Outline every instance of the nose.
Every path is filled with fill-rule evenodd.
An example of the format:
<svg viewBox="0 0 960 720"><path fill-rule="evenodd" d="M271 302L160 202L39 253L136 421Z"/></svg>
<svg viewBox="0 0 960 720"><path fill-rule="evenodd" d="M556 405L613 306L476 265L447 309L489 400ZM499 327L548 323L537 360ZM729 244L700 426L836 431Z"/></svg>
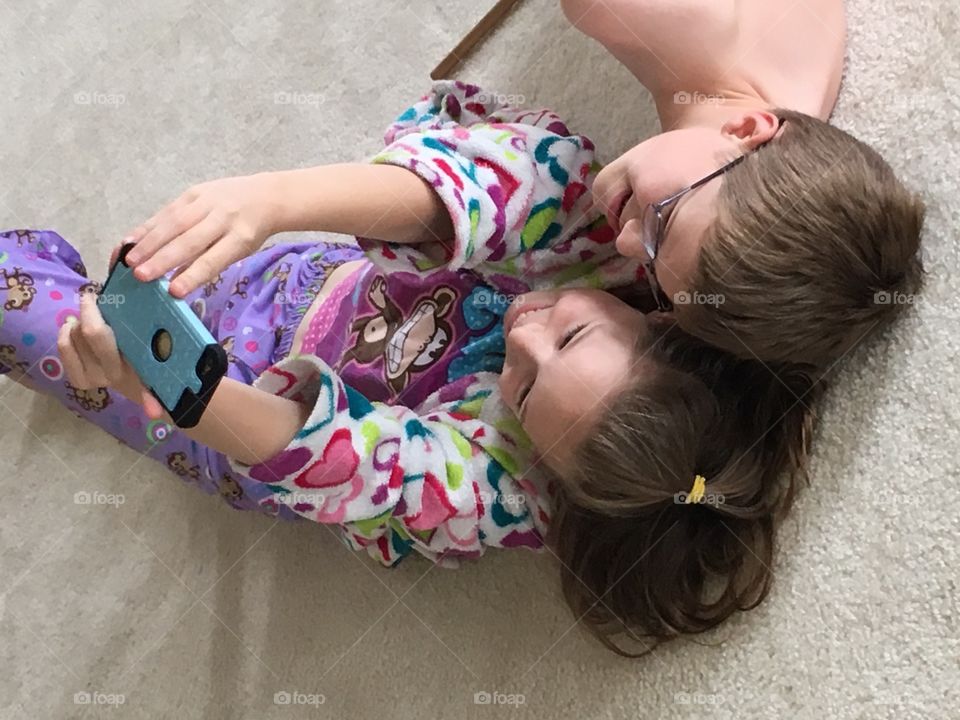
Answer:
<svg viewBox="0 0 960 720"><path fill-rule="evenodd" d="M626 222L615 242L616 249L621 256L647 259L648 255L644 249L641 236L641 222L634 218Z"/></svg>
<svg viewBox="0 0 960 720"><path fill-rule="evenodd" d="M506 341L508 356L512 357L517 364L526 365L531 365L535 368L540 366L544 362L551 352L551 345L547 340L545 328L538 323L516 325L507 336Z"/></svg>

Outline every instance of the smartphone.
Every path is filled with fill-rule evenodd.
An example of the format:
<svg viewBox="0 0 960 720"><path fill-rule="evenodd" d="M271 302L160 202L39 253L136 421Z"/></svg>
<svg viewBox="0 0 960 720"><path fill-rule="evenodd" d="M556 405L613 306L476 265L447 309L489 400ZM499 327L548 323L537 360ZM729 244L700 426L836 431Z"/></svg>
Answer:
<svg viewBox="0 0 960 720"><path fill-rule="evenodd" d="M98 296L98 306L105 321L113 331L120 351L145 385L157 399L180 428L194 427L199 421L213 392L227 370L227 357L225 351L203 324L187 303L170 295L168 279L162 278L149 282L138 281L124 259L135 243L128 243L122 247L117 260Z"/></svg>

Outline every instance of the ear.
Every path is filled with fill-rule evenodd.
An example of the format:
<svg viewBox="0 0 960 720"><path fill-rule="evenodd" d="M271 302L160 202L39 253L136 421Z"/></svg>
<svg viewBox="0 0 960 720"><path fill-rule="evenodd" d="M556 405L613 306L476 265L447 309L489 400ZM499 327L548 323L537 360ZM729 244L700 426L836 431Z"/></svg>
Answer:
<svg viewBox="0 0 960 720"><path fill-rule="evenodd" d="M746 112L730 119L722 126L721 131L724 135L739 142L744 152L752 150L762 144L771 140L777 133L780 127L780 118L770 111L760 110Z"/></svg>

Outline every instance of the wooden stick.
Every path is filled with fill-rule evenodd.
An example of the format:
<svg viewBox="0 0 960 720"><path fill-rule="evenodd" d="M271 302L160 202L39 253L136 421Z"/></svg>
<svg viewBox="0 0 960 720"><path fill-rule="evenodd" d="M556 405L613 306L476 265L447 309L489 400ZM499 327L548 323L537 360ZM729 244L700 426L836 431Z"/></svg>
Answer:
<svg viewBox="0 0 960 720"><path fill-rule="evenodd" d="M520 0L498 0L495 6L475 25L452 51L443 59L431 73L431 79L438 80L449 76L481 41L490 34L493 30Z"/></svg>

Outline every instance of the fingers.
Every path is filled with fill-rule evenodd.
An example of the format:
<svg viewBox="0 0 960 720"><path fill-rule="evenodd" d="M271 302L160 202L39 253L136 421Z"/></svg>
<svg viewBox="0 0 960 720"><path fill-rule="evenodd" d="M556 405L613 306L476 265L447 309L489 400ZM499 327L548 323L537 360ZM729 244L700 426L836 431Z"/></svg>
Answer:
<svg viewBox="0 0 960 720"><path fill-rule="evenodd" d="M80 321L71 319L64 323L58 331L57 346L65 372L71 384L79 389L110 388L116 389L135 401L139 400L147 417L153 420L165 420L165 412L161 404L139 380L132 369L119 353L113 331L104 321L96 303L96 296L84 293L80 300Z"/></svg>
<svg viewBox="0 0 960 720"><path fill-rule="evenodd" d="M61 326L58 336L58 348L66 371L71 383L79 389L90 389L108 386L104 373L97 363L93 352L85 340L78 322L69 322Z"/></svg>
<svg viewBox="0 0 960 720"><path fill-rule="evenodd" d="M121 242L121 244L132 243L137 243L142 240L151 229L152 229L153 225L148 225L148 223L144 223L128 233Z"/></svg>
<svg viewBox="0 0 960 720"><path fill-rule="evenodd" d="M80 317L81 337L93 354L96 368L96 379L104 385L114 385L122 379L123 371L121 358L114 333L104 320L97 305L96 298L92 293L83 293L80 299Z"/></svg>
<svg viewBox="0 0 960 720"><path fill-rule="evenodd" d="M149 281L162 276L171 269L189 264L204 253L210 246L220 241L226 231L223 222L212 213L185 232L169 241L151 257L140 265L135 273L136 277L143 281ZM218 268L211 277L224 268Z"/></svg>
<svg viewBox="0 0 960 720"><path fill-rule="evenodd" d="M113 386L122 379L122 362L113 332L105 323L96 304L96 297L91 293L83 293L80 297L80 320L65 322L58 332L57 345L66 372L71 383L77 388L88 389Z"/></svg>
<svg viewBox="0 0 960 720"><path fill-rule="evenodd" d="M88 389L92 386L87 383L86 372L72 336L73 328L79 324L75 321L67 321L59 329L57 340L58 351L66 373L72 385L82 389Z"/></svg>
<svg viewBox="0 0 960 720"><path fill-rule="evenodd" d="M229 233L214 244L205 252L180 271L170 284L170 293L176 297L182 298L214 278L222 271L233 263L244 257L243 245Z"/></svg>
<svg viewBox="0 0 960 720"><path fill-rule="evenodd" d="M195 195L189 191L163 209L128 236L129 241L136 242L137 247L130 252L128 259L131 265L139 265L152 256L170 241L180 235L199 222L207 215L207 210L194 203Z"/></svg>

